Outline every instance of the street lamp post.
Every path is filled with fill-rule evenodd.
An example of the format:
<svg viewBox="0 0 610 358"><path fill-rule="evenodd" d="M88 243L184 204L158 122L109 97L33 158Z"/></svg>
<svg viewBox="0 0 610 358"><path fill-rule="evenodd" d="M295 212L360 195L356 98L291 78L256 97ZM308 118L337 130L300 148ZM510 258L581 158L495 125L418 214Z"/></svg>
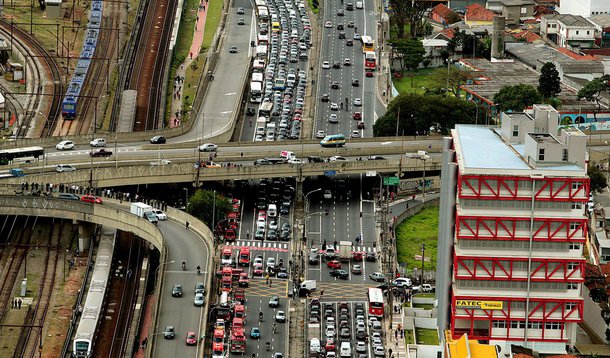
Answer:
<svg viewBox="0 0 610 358"><path fill-rule="evenodd" d="M304 209L305 214L303 218L303 224L302 239L305 243L306 237L306 222L307 218L308 204L307 199L309 195L315 192L317 192L322 190L322 188L318 188L313 190L312 190L305 194L301 193L303 195L304 199L305 211Z"/></svg>
<svg viewBox="0 0 610 358"><path fill-rule="evenodd" d="M188 188L183 188L183 189L185 192L185 212L187 207L188 201Z"/></svg>

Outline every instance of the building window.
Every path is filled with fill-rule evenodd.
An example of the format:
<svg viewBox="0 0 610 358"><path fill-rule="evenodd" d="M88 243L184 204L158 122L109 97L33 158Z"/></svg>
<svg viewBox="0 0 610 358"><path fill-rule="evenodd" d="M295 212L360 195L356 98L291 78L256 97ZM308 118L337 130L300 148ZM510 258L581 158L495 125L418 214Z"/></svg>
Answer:
<svg viewBox="0 0 610 358"><path fill-rule="evenodd" d="M542 327L542 323L540 322L528 322L528 328L531 329L541 329Z"/></svg>
<svg viewBox="0 0 610 358"><path fill-rule="evenodd" d="M519 135L519 126L517 125L513 125L513 129L512 136L514 137L518 137Z"/></svg>
<svg viewBox="0 0 610 358"><path fill-rule="evenodd" d="M545 329L549 330L551 329L555 330L560 329L561 325L559 322L546 322L545 325Z"/></svg>
<svg viewBox="0 0 610 358"><path fill-rule="evenodd" d="M494 320L493 322L492 320L492 327L495 328L507 328L507 322L505 321Z"/></svg>
<svg viewBox="0 0 610 358"><path fill-rule="evenodd" d="M577 304L573 302L568 302L567 304L566 302L565 309L567 310L571 310L576 308L577 306Z"/></svg>
<svg viewBox="0 0 610 358"><path fill-rule="evenodd" d="M576 243L570 243L569 248L571 250L580 250L580 244Z"/></svg>
<svg viewBox="0 0 610 358"><path fill-rule="evenodd" d="M575 222L570 222L570 230L574 230L578 229L578 228L580 224L581 223Z"/></svg>
<svg viewBox="0 0 610 358"><path fill-rule="evenodd" d="M567 289L570 290L577 290L579 285L576 283L568 283L567 285Z"/></svg>
<svg viewBox="0 0 610 358"><path fill-rule="evenodd" d="M582 203L580 202L572 202L571 204L571 208L574 209L582 209Z"/></svg>
<svg viewBox="0 0 610 358"><path fill-rule="evenodd" d="M544 161L545 154L545 150L546 149L543 148L539 149L538 160L539 161Z"/></svg>
<svg viewBox="0 0 610 358"><path fill-rule="evenodd" d="M591 34L590 33L589 29L588 31L587 29L587 35Z"/></svg>
<svg viewBox="0 0 610 358"><path fill-rule="evenodd" d="M510 323L510 327L514 329L524 329L525 327L525 322L523 321L511 321Z"/></svg>
<svg viewBox="0 0 610 358"><path fill-rule="evenodd" d="M568 161L568 149L563 149L562 161Z"/></svg>
<svg viewBox="0 0 610 358"><path fill-rule="evenodd" d="M581 188L583 184L583 183L578 181L574 181L573 183L572 181L572 188L573 190L577 190Z"/></svg>
<svg viewBox="0 0 610 358"><path fill-rule="evenodd" d="M579 30L576 30L576 35L580 34L579 33Z"/></svg>
<svg viewBox="0 0 610 358"><path fill-rule="evenodd" d="M567 266L568 270L572 270L576 269L579 265L578 263L573 262L569 262Z"/></svg>

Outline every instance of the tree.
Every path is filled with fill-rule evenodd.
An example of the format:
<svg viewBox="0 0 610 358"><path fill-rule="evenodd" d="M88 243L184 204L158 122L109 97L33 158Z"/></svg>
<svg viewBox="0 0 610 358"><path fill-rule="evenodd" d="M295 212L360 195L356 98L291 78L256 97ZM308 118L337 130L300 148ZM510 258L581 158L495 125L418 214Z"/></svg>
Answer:
<svg viewBox="0 0 610 358"><path fill-rule="evenodd" d="M539 78L538 90L543 97L543 98L547 99L555 97L561 92L560 81L559 74L554 64L550 62L546 62L543 66L541 70L541 74Z"/></svg>
<svg viewBox="0 0 610 358"><path fill-rule="evenodd" d="M218 222L225 217L231 208L229 200L220 194L210 190L197 190L193 196L189 200L186 210L188 213L200 219L209 227L213 230L215 229L212 227L213 221ZM215 216L213 209L215 206Z"/></svg>
<svg viewBox="0 0 610 358"><path fill-rule="evenodd" d="M474 72L466 67L460 67L448 64L449 68L439 68L434 71L430 77L431 81L435 88L442 88L449 92L453 93L454 96L459 96L460 86L466 84L468 80L475 78Z"/></svg>
<svg viewBox="0 0 610 358"><path fill-rule="evenodd" d="M457 97L446 97L442 95L425 95L410 93L398 95L390 104L385 114L376 121L373 128L375 136L392 136L397 134L412 135L418 134L425 135L430 131L430 127L434 126L439 131L445 134L458 123L474 123L476 108L474 104ZM397 127L397 118L399 122Z"/></svg>
<svg viewBox="0 0 610 358"><path fill-rule="evenodd" d="M418 67L420 63L424 60L424 56L426 52L421 41L415 38L405 40L401 41L397 49L402 55L402 60L406 68L411 71L411 86L413 86L413 73Z"/></svg>
<svg viewBox="0 0 610 358"><path fill-rule="evenodd" d="M479 33L478 36L474 34L469 34L462 30L456 28L453 38L448 42L448 49L455 53L458 47L461 47L461 51L464 57L472 57L474 48L474 57L482 57L490 59L491 39L484 33Z"/></svg>
<svg viewBox="0 0 610 358"><path fill-rule="evenodd" d="M517 84L519 85L507 86L502 87L500 91L494 95L494 102L496 105L499 112L505 112L507 111L520 112L526 108L536 103L541 103L541 97L536 88L528 84Z"/></svg>
<svg viewBox="0 0 610 358"><path fill-rule="evenodd" d="M601 111L601 104L600 102L602 93L609 90L608 81L610 76L601 76L603 77L595 78L590 81L582 88L578 91L577 96L579 100L583 98L590 102L594 101L597 105L597 109L594 113L595 122L597 120L596 116L597 112Z"/></svg>
<svg viewBox="0 0 610 358"><path fill-rule="evenodd" d="M421 20L428 7L425 2L416 1L394 0L389 0L389 4L392 9L390 16L390 23L396 26L396 30L397 38L400 39L405 38L405 33L404 29L407 23L410 23L410 36L414 37L422 34L421 26Z"/></svg>
<svg viewBox="0 0 610 358"><path fill-rule="evenodd" d="M603 189L607 187L607 180L605 176L602 172L597 166L593 165L589 165L587 174L590 179L590 184L591 192L600 193Z"/></svg>

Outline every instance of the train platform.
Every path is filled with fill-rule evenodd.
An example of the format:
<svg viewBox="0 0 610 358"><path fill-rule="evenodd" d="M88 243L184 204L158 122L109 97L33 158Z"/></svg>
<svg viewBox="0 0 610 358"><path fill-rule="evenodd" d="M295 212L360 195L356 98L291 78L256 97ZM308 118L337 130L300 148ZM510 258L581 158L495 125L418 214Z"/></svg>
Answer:
<svg viewBox="0 0 610 358"><path fill-rule="evenodd" d="M195 61L200 54L201 48L203 42L205 25L207 16L208 2L207 0L201 0L201 3L198 9L196 25L194 29L193 39L189 53L183 64L176 70L176 77L185 78L186 69ZM169 124L171 128L176 127L181 125L181 116L176 117L176 113L180 113L182 109L182 82L177 82L173 92L171 110L171 114Z"/></svg>

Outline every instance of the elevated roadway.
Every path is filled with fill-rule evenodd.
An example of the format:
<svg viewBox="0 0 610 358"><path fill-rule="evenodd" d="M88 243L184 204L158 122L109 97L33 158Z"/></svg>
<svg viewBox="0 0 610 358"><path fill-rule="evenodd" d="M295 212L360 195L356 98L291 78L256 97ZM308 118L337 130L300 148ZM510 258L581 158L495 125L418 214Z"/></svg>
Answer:
<svg viewBox="0 0 610 358"><path fill-rule="evenodd" d="M194 286L196 282L204 282L206 287L210 287L212 264L209 253L213 250L212 233L204 224L187 214L169 207L167 211L169 220L160 223L156 226L130 213L130 204L104 198L104 205L93 205L83 202L41 197L0 195L0 215L16 215L49 217L68 219L113 227L124 231L131 232L147 241L161 252L161 267L166 275L161 275L157 287L158 299L155 311L158 315L158 325L152 325L149 334L149 348L154 347L154 357L201 357L202 344L190 348L184 345L184 337L188 331L195 331L200 337L203 332L201 324L206 321L206 309L193 306ZM175 340L164 340L160 335L165 325L174 325L177 333ZM177 283L183 284L185 294L180 298L171 297L172 286ZM186 260L189 266L188 270L182 271L180 267L182 260ZM198 276L193 268L199 264L202 268L202 275ZM191 223L190 230L186 230L184 224L187 220ZM206 302L210 300L207 293Z"/></svg>

